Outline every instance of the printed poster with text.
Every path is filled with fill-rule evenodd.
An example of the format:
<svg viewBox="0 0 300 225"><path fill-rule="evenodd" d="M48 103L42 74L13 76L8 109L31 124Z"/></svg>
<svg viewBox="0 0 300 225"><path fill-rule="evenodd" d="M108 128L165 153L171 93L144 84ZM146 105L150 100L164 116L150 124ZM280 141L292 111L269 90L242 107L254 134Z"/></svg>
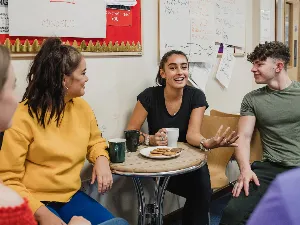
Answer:
<svg viewBox="0 0 300 225"><path fill-rule="evenodd" d="M8 10L8 0L1 0L0 3L0 34L8 34L9 32L9 27Z"/></svg>
<svg viewBox="0 0 300 225"><path fill-rule="evenodd" d="M45 37L50 36L69 37L92 38L106 38L106 5L105 0L25 0L9 0L8 10L9 18L9 32L10 36L40 36Z"/></svg>

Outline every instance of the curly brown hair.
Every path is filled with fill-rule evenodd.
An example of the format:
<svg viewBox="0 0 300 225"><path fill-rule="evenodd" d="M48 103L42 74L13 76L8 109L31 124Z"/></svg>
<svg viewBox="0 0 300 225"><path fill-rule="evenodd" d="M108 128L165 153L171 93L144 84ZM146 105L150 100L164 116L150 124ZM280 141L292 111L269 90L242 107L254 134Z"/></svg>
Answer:
<svg viewBox="0 0 300 225"><path fill-rule="evenodd" d="M253 52L247 55L247 60L252 63L256 60L264 61L268 58L276 59L280 59L283 60L285 69L287 68L287 64L289 63L290 59L290 52L288 46L287 47L284 43L277 41L273 41L271 42L265 42L264 44L260 44L256 46Z"/></svg>

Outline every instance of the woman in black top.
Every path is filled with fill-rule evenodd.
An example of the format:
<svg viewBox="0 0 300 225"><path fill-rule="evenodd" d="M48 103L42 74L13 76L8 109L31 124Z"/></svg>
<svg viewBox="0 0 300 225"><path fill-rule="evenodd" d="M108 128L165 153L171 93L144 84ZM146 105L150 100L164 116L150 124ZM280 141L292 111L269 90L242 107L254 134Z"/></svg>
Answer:
<svg viewBox="0 0 300 225"><path fill-rule="evenodd" d="M187 142L194 146L200 146L201 149L209 149L226 146L236 146L237 137L234 131L227 136L230 128L227 128L222 134L222 125L215 136L209 139L204 138L200 132L201 125L205 110L208 106L205 95L201 90L187 86L188 76L188 60L186 55L180 51L173 50L168 52L162 57L156 79L158 86L148 88L138 95L138 100L131 118L127 127L128 130L137 129L139 131L147 117L149 130L149 134L144 134L145 139L139 141L155 146L165 146L168 142L165 128L179 128L179 142ZM167 188L170 192L186 198L186 202L183 210L182 221L182 225L207 225L209 208L211 193L210 179L207 164L196 171L172 177L169 181Z"/></svg>

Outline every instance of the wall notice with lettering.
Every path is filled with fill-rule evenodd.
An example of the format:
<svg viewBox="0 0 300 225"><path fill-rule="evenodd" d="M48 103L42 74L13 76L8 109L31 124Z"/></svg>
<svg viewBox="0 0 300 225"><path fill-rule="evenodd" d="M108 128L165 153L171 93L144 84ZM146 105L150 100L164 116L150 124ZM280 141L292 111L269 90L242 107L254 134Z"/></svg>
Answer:
<svg viewBox="0 0 300 225"><path fill-rule="evenodd" d="M170 49L176 49L181 50L187 54L191 62L209 61L217 56L215 54L215 31L214 14L215 0L160 0L160 52L161 56Z"/></svg>
<svg viewBox="0 0 300 225"><path fill-rule="evenodd" d="M8 34L9 32L9 26L8 9L8 0L0 0L0 34Z"/></svg>
<svg viewBox="0 0 300 225"><path fill-rule="evenodd" d="M10 0L8 8L9 18L9 32L10 36L40 36L45 37L49 36L72 37L77 37L102 38L106 38L106 5L104 0L39 0L25 0L27 1L19 0Z"/></svg>
<svg viewBox="0 0 300 225"><path fill-rule="evenodd" d="M245 5L245 0L160 0L160 56L161 56L170 49L176 49L181 50L187 54L190 62L209 62L216 58L215 46L215 42L236 46L244 48L245 46L245 16L246 12Z"/></svg>
<svg viewBox="0 0 300 225"><path fill-rule="evenodd" d="M245 0L220 0L216 2L215 14L216 16L215 20L216 22L216 31L217 37L216 41L222 43L235 46L241 47L245 47L245 15L246 13Z"/></svg>
<svg viewBox="0 0 300 225"><path fill-rule="evenodd" d="M270 42L271 41L275 41L275 9L276 1L274 0L261 0L260 3L260 43Z"/></svg>

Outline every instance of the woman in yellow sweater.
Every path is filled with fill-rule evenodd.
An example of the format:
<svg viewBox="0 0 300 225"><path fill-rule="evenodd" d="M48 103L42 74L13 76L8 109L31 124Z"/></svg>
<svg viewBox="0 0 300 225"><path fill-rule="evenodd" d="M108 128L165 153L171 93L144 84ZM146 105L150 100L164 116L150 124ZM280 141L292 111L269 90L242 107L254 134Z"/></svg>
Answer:
<svg viewBox="0 0 300 225"><path fill-rule="evenodd" d="M106 142L99 131L94 114L88 103L81 98L85 92L85 84L88 80L86 73L86 62L78 50L70 46L63 45L58 38L49 38L44 44L32 63L28 76L28 86L21 102L17 108L11 128L5 132L0 153L0 179L8 186L27 199L36 219L40 225L61 225L69 222L73 216L82 216L88 220L94 225L113 219L113 215L97 202L79 190L81 185L80 173L86 157L94 166L92 176L92 184L97 180L99 193L104 193L112 187L112 176L109 165L109 159ZM127 224L126 221L117 222L116 224Z"/></svg>
<svg viewBox="0 0 300 225"><path fill-rule="evenodd" d="M0 143L2 143L3 133L2 131L8 129L11 125L13 113L14 113L17 107L17 99L14 90L16 85L16 81L15 77L11 63L9 51L6 47L0 45L0 107L1 111L0 118ZM14 191L10 188L4 185L0 179L0 225L37 225L31 210L29 208L27 200L22 198ZM68 225L90 225L90 222L82 217L73 216ZM108 221L106 225L117 225L111 222L118 220L117 219Z"/></svg>

